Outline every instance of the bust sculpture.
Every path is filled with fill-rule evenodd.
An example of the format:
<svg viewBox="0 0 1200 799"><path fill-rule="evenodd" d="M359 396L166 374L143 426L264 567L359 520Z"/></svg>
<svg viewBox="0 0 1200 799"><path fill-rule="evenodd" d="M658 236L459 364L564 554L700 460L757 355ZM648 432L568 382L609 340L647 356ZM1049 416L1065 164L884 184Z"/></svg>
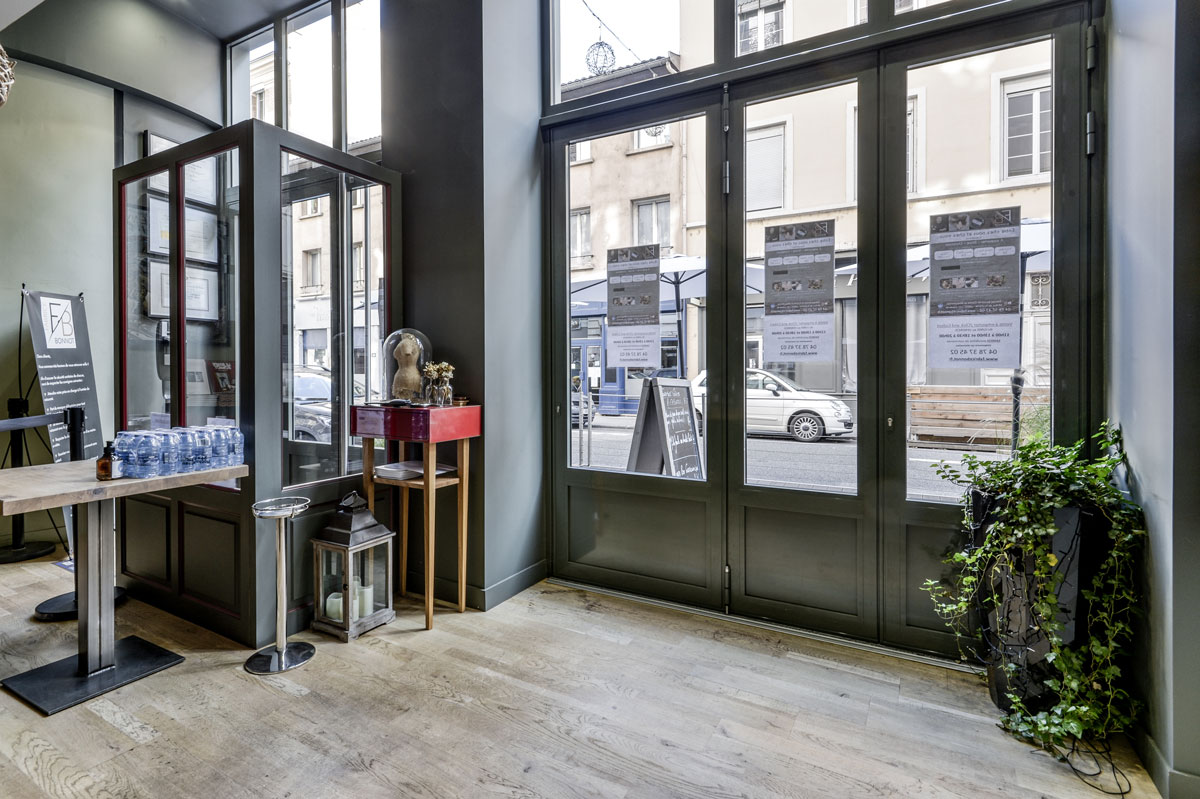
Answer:
<svg viewBox="0 0 1200 799"><path fill-rule="evenodd" d="M391 395L392 399L419 399L422 391L422 378L419 366L422 350L421 342L412 334L404 333L392 353L397 367L392 383Z"/></svg>

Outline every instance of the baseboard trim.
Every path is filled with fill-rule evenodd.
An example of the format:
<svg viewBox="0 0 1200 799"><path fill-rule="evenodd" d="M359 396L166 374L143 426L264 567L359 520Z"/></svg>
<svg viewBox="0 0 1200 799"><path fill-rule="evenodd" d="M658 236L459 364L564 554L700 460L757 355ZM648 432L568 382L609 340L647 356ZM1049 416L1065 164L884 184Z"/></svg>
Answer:
<svg viewBox="0 0 1200 799"><path fill-rule="evenodd" d="M1134 737L1135 748L1147 771L1164 799L1200 799L1200 775L1190 773L1172 768L1154 738L1145 729L1139 729Z"/></svg>
<svg viewBox="0 0 1200 799"><path fill-rule="evenodd" d="M544 579L547 575L548 563L543 559L526 568L486 588L481 588L468 583L466 591L466 605L471 608L485 611L490 610L529 587ZM434 599L456 604L458 595L458 586L456 578L434 577ZM409 570L406 586L409 592L419 594L423 592L423 574Z"/></svg>

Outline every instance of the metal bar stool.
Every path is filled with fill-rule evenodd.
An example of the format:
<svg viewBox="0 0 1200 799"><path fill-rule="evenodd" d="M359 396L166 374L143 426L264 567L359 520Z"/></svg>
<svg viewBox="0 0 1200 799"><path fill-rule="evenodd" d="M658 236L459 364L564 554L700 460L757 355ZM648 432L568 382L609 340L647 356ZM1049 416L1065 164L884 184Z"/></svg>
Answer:
<svg viewBox="0 0 1200 799"><path fill-rule="evenodd" d="M310 660L316 652L314 646L306 642L287 642L286 616L287 612L286 568L286 522L308 508L310 499L302 497L264 499L252 505L252 513L257 518L276 518L276 549L277 561L276 580L277 586L276 640L274 645L258 651L246 661L245 668L249 673L261 675L279 673L299 667Z"/></svg>

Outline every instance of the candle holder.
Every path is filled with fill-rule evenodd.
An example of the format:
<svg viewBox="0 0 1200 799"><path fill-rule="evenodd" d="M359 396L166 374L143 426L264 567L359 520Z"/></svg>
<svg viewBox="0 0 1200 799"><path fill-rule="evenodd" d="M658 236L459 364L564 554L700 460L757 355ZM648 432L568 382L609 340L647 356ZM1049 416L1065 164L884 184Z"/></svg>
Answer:
<svg viewBox="0 0 1200 799"><path fill-rule="evenodd" d="M331 523L313 538L315 599L313 629L349 641L370 630L396 619L392 604L392 547L395 534L377 522L367 508L367 502L354 491L342 500Z"/></svg>

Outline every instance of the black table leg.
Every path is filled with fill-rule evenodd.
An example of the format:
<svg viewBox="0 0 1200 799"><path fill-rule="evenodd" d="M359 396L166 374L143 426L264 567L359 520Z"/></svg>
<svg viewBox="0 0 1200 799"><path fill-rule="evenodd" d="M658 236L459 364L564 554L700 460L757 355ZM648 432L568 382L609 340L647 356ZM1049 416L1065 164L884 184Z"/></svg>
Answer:
<svg viewBox="0 0 1200 799"><path fill-rule="evenodd" d="M183 657L135 636L114 641L115 517L115 500L108 499L89 503L77 510L76 577L79 624L78 654L31 670L0 681L9 690L45 714L50 715L183 661Z"/></svg>

